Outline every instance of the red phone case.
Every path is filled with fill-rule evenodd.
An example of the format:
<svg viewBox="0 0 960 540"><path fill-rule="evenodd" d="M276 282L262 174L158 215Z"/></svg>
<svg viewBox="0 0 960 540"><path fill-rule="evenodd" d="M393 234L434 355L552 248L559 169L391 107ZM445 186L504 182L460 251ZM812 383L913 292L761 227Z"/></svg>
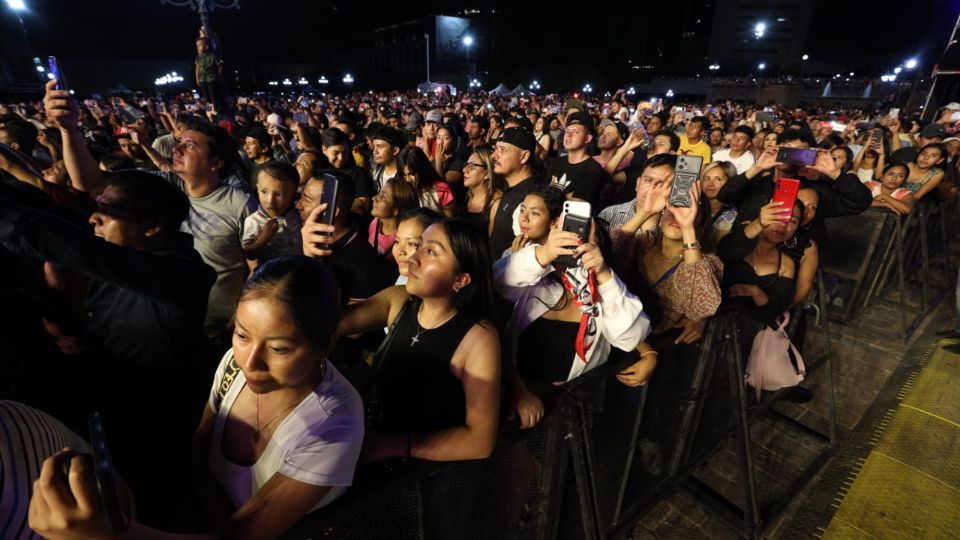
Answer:
<svg viewBox="0 0 960 540"><path fill-rule="evenodd" d="M792 220L792 214L800 185L800 181L796 179L786 178L779 178L773 196L773 202L782 202L782 208L787 208L791 211L786 216L786 221Z"/></svg>

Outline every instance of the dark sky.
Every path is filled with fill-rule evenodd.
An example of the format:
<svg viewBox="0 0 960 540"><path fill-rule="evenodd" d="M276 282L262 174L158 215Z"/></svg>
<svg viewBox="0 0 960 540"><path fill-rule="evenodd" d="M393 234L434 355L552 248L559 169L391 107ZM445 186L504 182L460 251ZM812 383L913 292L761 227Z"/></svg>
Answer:
<svg viewBox="0 0 960 540"><path fill-rule="evenodd" d="M31 9L24 17L31 41L44 54L52 53L64 56L157 59L189 58L193 53L192 40L199 24L197 15L189 9L160 4L160 0L25 0ZM230 56L240 56L246 60L309 61L316 58L318 49L335 46L340 35L436 12L437 5L407 1L379 2L364 0L241 0L242 10L216 11L212 22ZM871 53L922 54L933 60L940 54L960 8L954 0L912 0L908 2L861 2L853 0L818 0L807 50L818 58L860 56ZM591 3L580 3L578 8L555 8L544 2L447 1L443 12L450 14L463 7L493 7L503 11L499 21L515 36L529 35L530 51L558 50L582 62L605 52L602 39L573 38L573 43L561 43L570 28L570 18L588 10ZM604 17L620 10L638 10L637 21L642 21L647 2L606 10ZM0 14L9 27L10 12L3 5ZM553 41L557 47L543 47ZM638 24L637 32L642 32L643 24ZM602 5L617 6L616 2Z"/></svg>

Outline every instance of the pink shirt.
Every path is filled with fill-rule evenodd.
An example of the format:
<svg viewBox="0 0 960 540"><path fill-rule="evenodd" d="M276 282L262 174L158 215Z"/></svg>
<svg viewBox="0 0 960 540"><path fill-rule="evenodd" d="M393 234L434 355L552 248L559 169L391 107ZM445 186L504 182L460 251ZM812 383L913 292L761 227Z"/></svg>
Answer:
<svg viewBox="0 0 960 540"><path fill-rule="evenodd" d="M882 194L882 186L880 182L876 181L869 181L864 183L871 191L873 197L876 198ZM890 196L897 200L902 200L906 195L912 193L908 188L900 187L893 191Z"/></svg>
<svg viewBox="0 0 960 540"><path fill-rule="evenodd" d="M378 235L378 230L380 226L380 219L375 217L371 222L368 229L368 241L371 246L375 247L380 255L387 255L388 258L392 258L392 252L391 248L395 241L395 233L387 235L381 232Z"/></svg>

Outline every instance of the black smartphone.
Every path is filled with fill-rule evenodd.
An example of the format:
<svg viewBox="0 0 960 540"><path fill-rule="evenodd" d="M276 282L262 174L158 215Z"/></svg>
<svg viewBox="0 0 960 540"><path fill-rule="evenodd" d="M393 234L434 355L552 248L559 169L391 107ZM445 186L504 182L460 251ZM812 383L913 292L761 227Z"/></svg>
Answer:
<svg viewBox="0 0 960 540"><path fill-rule="evenodd" d="M565 201L563 207L561 229L566 232L574 232L580 239L585 241L589 237L589 232L591 209L590 203L578 201ZM578 261L573 256L563 255L557 258L558 263L566 267L571 268L578 265ZM578 246L567 246L571 248L575 248Z"/></svg>
<svg viewBox="0 0 960 540"><path fill-rule="evenodd" d="M676 164L674 177L672 183L671 191L668 197L668 203L676 207L689 207L693 204L689 193L691 186L698 180L703 160L703 156L691 155L678 155Z"/></svg>
<svg viewBox="0 0 960 540"><path fill-rule="evenodd" d="M124 514L121 508L118 490L119 481L104 435L102 419L98 412L93 412L88 415L88 426L93 454L94 475L102 503L115 533L119 532L124 530L125 522Z"/></svg>
<svg viewBox="0 0 960 540"><path fill-rule="evenodd" d="M57 60L55 56L48 56L48 65L49 71L53 76L56 81L55 89L60 90L69 90L66 80L62 71L59 67Z"/></svg>
<svg viewBox="0 0 960 540"><path fill-rule="evenodd" d="M860 122L856 124L856 129L859 131L866 131L877 127L877 123L873 122Z"/></svg>
<svg viewBox="0 0 960 540"><path fill-rule="evenodd" d="M776 160L779 162L799 166L810 166L815 163L817 155L817 150L812 149L781 147L778 151Z"/></svg>
<svg viewBox="0 0 960 540"><path fill-rule="evenodd" d="M323 182L320 200L319 204L327 204L327 208L318 215L317 223L323 223L329 225L333 225L336 213L336 202L338 197L339 187L339 181L336 175L328 173L322 174ZM329 244L321 244L321 248L328 249Z"/></svg>

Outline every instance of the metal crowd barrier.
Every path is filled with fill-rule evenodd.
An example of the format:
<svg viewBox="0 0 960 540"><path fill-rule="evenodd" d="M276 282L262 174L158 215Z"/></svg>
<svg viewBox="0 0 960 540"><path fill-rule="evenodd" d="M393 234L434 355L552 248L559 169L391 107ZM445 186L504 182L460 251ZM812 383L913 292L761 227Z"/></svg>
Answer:
<svg viewBox="0 0 960 540"><path fill-rule="evenodd" d="M828 261L822 266L834 291L841 285L840 289L847 293L844 306L827 305L831 318L843 323L850 323L860 318L864 311L879 301L895 302L900 320L902 337L907 340L929 312L954 288L950 254L951 238L956 232L949 227L958 221L947 217L951 207L958 204L925 200L918 203L908 216L899 216L886 210L872 209L862 215L828 219L826 223L830 239L828 245L822 247L821 260ZM907 321L907 312L917 312L913 320ZM890 297L896 287L896 299ZM931 263L943 260L943 265ZM931 238L939 241L932 245Z"/></svg>

